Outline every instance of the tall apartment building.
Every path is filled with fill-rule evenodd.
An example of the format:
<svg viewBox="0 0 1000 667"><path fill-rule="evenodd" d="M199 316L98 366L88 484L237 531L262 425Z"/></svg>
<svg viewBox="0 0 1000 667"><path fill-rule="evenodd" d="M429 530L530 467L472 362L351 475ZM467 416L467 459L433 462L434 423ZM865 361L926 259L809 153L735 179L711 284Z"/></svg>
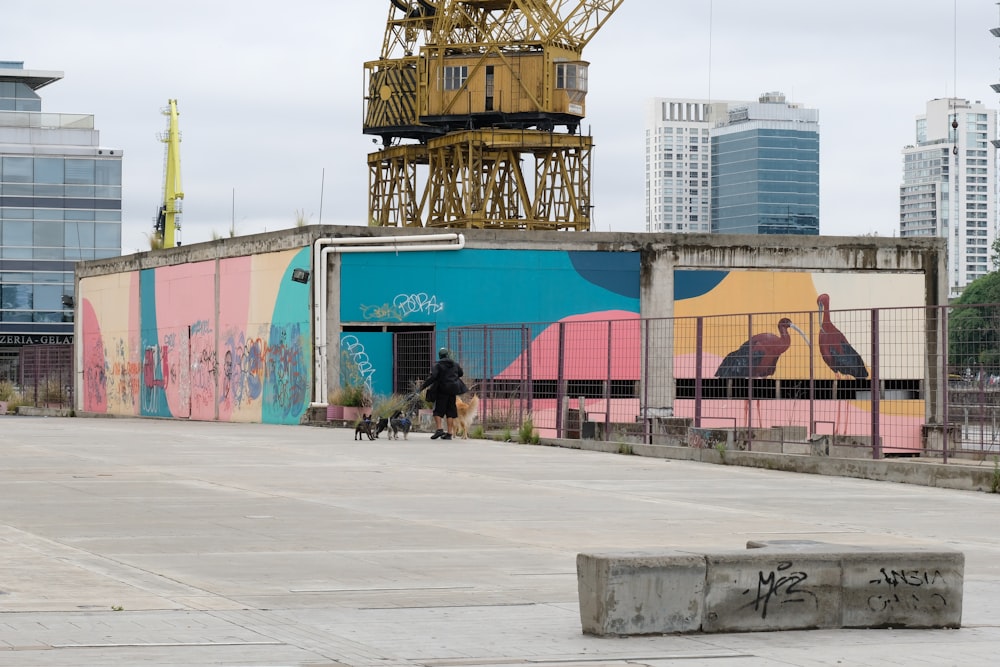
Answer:
<svg viewBox="0 0 1000 667"><path fill-rule="evenodd" d="M713 109L725 108L725 103L712 103L706 100L655 98L647 104L646 133L646 232L707 232L711 230L710 207L710 175L711 171L710 134Z"/></svg>
<svg viewBox="0 0 1000 667"><path fill-rule="evenodd" d="M79 260L104 258L121 255L122 150L101 146L92 114L43 113L38 90L63 78L62 72L27 70L19 61L0 61L0 380L18 381L20 350L24 345L71 344L73 324L74 263Z"/></svg>
<svg viewBox="0 0 1000 667"><path fill-rule="evenodd" d="M818 111L787 102L781 93L765 93L755 102L654 98L647 106L646 133L646 230L652 232L702 232L756 234L819 234L819 134Z"/></svg>
<svg viewBox="0 0 1000 667"><path fill-rule="evenodd" d="M956 97L930 100L926 106L926 113L917 117L915 125L915 144L903 148L903 180L900 190L900 237L937 236L946 238L948 245L948 280L950 297L957 297L969 283L991 271L990 253L997 231L996 141L997 137L997 111Z"/></svg>

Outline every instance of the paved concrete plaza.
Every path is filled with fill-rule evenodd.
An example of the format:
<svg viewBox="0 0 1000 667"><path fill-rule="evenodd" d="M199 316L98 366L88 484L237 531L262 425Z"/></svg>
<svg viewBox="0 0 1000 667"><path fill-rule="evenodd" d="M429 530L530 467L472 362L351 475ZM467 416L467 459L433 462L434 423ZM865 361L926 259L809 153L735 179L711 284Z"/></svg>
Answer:
<svg viewBox="0 0 1000 667"><path fill-rule="evenodd" d="M831 665L994 665L1000 653L1000 495L488 441L432 441L427 434L411 434L409 441L353 441L354 430L147 420L56 418L4 416L0 426L0 665L89 667L113 665L370 666L476 667L526 665L537 667ZM605 638L581 634L574 558L582 551L662 547L742 548L749 539L812 539L846 544L951 547L966 553L965 603L962 630L854 630Z"/></svg>

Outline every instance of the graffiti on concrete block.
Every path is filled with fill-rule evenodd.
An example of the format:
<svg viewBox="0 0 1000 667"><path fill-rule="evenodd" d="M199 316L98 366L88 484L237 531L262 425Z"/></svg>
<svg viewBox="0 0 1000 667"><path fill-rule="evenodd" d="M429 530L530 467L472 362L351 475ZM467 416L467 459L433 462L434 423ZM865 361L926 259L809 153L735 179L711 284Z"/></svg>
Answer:
<svg viewBox="0 0 1000 667"><path fill-rule="evenodd" d="M870 585L884 587L885 592L870 596L867 603L871 610L877 612L910 611L921 612L940 611L948 606L947 600L940 590L940 586L946 584L944 576L940 570L914 569L887 569L883 567L879 569L879 576L869 580Z"/></svg>
<svg viewBox="0 0 1000 667"><path fill-rule="evenodd" d="M766 619L771 604L784 605L800 605L804 603L816 603L816 595L805 588L804 584L808 578L808 573L801 571L792 571L793 561L782 561L771 572L759 571L757 584L755 588L748 588L743 591L743 596L752 595L753 599L742 608L752 608L755 613L759 613L762 619Z"/></svg>

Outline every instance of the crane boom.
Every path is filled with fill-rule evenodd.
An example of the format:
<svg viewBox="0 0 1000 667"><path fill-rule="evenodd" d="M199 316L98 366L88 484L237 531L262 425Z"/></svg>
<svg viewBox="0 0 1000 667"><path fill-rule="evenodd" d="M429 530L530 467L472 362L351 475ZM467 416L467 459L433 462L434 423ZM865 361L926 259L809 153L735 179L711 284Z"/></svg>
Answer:
<svg viewBox="0 0 1000 667"><path fill-rule="evenodd" d="M177 100L171 99L162 113L168 117L168 128L166 133L160 136L160 140L166 144L165 172L163 198L155 228L155 234L162 242L162 248L170 248L180 244L175 240L175 230L180 230L181 201L185 197L181 185L180 156L180 137L178 119Z"/></svg>

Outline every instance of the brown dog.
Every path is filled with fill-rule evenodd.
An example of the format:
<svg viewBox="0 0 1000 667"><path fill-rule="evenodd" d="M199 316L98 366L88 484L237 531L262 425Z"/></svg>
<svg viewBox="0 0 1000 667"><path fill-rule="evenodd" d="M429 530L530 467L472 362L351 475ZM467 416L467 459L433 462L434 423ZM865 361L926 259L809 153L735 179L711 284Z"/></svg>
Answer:
<svg viewBox="0 0 1000 667"><path fill-rule="evenodd" d="M456 397L456 404L458 416L456 420L455 433L456 437L460 436L464 439L468 439L469 427L475 420L478 414L479 400L478 396L474 394L467 402L460 397Z"/></svg>

